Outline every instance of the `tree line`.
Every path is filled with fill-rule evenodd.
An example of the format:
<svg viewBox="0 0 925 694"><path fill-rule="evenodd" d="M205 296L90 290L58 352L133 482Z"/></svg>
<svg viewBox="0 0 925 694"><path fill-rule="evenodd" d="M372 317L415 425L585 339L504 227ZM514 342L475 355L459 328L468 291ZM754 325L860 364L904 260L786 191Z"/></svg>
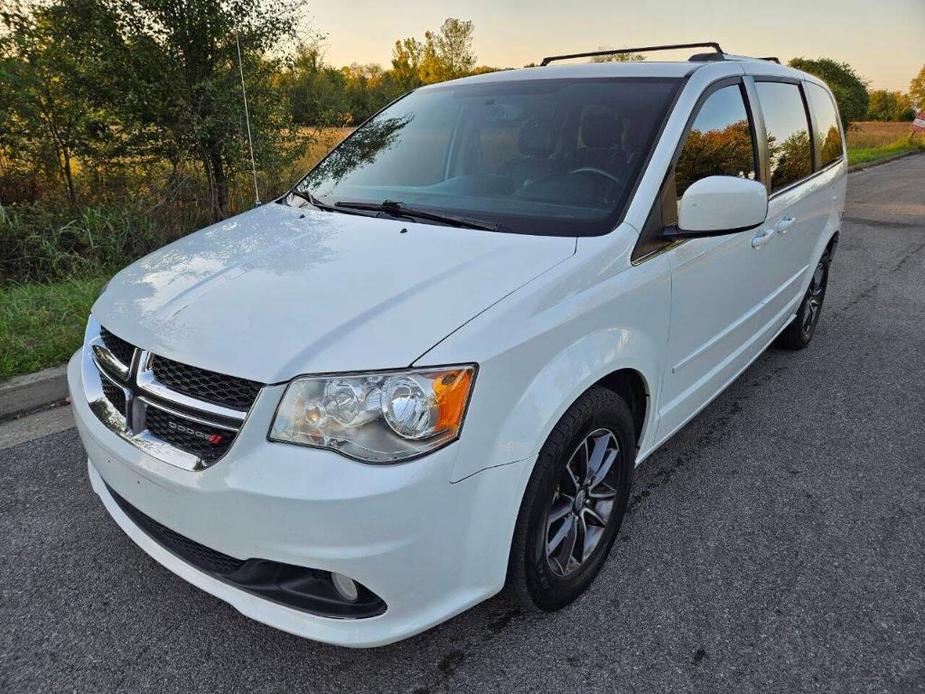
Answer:
<svg viewBox="0 0 925 694"><path fill-rule="evenodd" d="M271 196L274 181L287 180L311 136L302 126L354 126L396 97L417 86L489 70L475 65L472 23L452 18L420 38L397 40L390 70L374 65L354 65L337 69L324 64L319 40L304 41L304 0L50 0L40 3L14 2L0 9L0 203L35 202L60 192L70 206L140 195L162 202L191 194L202 199L213 220L235 212L233 181L244 178L250 163L242 96L242 71L247 94L255 157Z"/></svg>
<svg viewBox="0 0 925 694"><path fill-rule="evenodd" d="M838 104L843 123L846 127L850 122L863 120L886 121L912 121L916 113L916 107L925 109L925 65L911 82L908 93L886 90L869 90L867 82L861 78L849 64L826 58L814 59L796 58L789 61L789 65L817 76L824 80L832 90Z"/></svg>
<svg viewBox="0 0 925 694"><path fill-rule="evenodd" d="M452 18L422 36L396 39L389 64L333 66L324 61L323 40L305 29L303 0L5 0L0 18L0 204L65 201L70 207L144 199L153 212L168 207L198 210L185 224L226 217L246 205L242 183L250 164L242 98L242 71L249 102L254 151L265 199L292 181L296 164L312 135L308 127L356 126L393 99L422 85L500 69L478 64L473 48L473 22ZM820 76L833 87L844 120L910 118L913 104L925 105L925 67L905 94L871 91L849 65L828 59L798 59L790 63ZM626 55L615 60L641 60L642 56Z"/></svg>
<svg viewBox="0 0 925 694"><path fill-rule="evenodd" d="M319 39L298 46L291 67L281 76L281 84L289 104L292 121L307 126L355 127L392 100L417 87L475 74L495 71L500 68L476 65L476 57L473 51L474 26L472 22L448 17L438 30L425 32L423 38L410 37L397 40L392 51L391 66L387 69L378 64L353 64L339 68L326 64L323 55L323 42Z"/></svg>

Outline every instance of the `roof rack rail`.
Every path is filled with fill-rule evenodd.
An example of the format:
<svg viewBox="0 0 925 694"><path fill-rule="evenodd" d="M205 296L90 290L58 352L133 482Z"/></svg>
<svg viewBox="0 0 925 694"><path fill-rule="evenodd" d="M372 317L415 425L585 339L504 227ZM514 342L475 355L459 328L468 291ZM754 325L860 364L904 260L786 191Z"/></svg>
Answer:
<svg viewBox="0 0 925 694"><path fill-rule="evenodd" d="M713 48L721 57L724 53L717 42L704 42L700 43L691 43L627 48L577 53L564 55L548 56L541 61L540 66L548 66L551 62L586 57L592 57L632 53L636 53L689 48Z"/></svg>
<svg viewBox="0 0 925 694"><path fill-rule="evenodd" d="M726 56L724 53L710 52L705 53L698 53L691 55L687 60L691 62L720 62L726 60Z"/></svg>
<svg viewBox="0 0 925 694"><path fill-rule="evenodd" d="M779 64L781 64L779 58L775 56L770 56L766 57L763 57L759 59L762 60L772 62Z"/></svg>

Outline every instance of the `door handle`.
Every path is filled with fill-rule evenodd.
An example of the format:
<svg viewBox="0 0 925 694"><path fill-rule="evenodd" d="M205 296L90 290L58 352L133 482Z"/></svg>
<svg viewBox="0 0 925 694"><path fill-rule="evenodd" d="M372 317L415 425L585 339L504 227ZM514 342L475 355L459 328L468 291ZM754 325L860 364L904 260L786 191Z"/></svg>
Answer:
<svg viewBox="0 0 925 694"><path fill-rule="evenodd" d="M760 229L753 237L751 242L752 248L758 249L772 239L776 232L774 229Z"/></svg>
<svg viewBox="0 0 925 694"><path fill-rule="evenodd" d="M794 217L786 217L781 219L776 223L775 227L775 231L784 234L795 224L796 220Z"/></svg>

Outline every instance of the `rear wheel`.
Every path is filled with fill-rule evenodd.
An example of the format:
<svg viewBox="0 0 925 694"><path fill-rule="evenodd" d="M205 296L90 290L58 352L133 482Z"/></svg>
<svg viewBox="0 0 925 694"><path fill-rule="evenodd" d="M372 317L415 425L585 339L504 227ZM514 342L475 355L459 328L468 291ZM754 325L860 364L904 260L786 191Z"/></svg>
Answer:
<svg viewBox="0 0 925 694"><path fill-rule="evenodd" d="M526 608L552 611L569 604L585 591L599 572L608 555L626 510L635 458L635 434L630 410L621 398L607 389L594 387L582 396L564 415L550 434L540 453L521 505L512 545L506 589L509 595Z"/></svg>
<svg viewBox="0 0 925 694"><path fill-rule="evenodd" d="M797 350L805 348L811 341L817 325L826 293L830 264L830 256L828 250L823 253L817 265L809 286L795 318L776 340L775 345L785 349Z"/></svg>

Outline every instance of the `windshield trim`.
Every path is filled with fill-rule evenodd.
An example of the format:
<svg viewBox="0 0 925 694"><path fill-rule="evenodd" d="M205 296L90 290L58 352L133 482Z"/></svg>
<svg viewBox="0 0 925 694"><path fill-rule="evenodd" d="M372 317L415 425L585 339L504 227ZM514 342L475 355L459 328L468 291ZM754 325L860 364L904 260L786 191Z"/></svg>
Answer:
<svg viewBox="0 0 925 694"><path fill-rule="evenodd" d="M561 82L622 83L643 82L670 84L674 85L648 147L645 156L638 169L635 177L619 205L605 218L593 221L574 220L569 222L569 228L565 233L546 230L529 231L513 228L508 222L501 221L493 233L506 233L536 236L567 237L591 237L609 235L623 223L627 212L636 195L641 182L651 162L655 151L664 133L665 128L692 73L677 77L655 76L603 76L585 77L563 76L523 79L523 83ZM302 186L316 169L321 166L364 127L384 112L412 94L423 91L444 91L456 89L464 85L463 81L453 81L443 84L428 85L410 90L385 105L362 122L313 166L296 183L281 199L285 199ZM434 212L454 216L467 213L466 211L440 207L434 208ZM515 80L499 82L488 82L472 86L485 87L515 84ZM426 208L427 204L419 205L418 207Z"/></svg>

